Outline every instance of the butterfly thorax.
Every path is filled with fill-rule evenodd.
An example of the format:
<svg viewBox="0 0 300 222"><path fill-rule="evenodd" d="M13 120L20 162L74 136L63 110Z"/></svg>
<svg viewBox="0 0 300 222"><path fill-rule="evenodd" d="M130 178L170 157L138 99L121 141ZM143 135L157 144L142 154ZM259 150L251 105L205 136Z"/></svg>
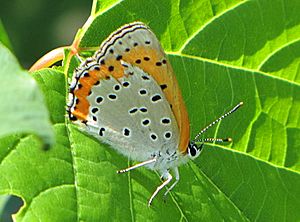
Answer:
<svg viewBox="0 0 300 222"><path fill-rule="evenodd" d="M169 150L168 150L164 153L159 151L153 155L157 159L155 163L151 166L150 164L149 168L155 170L157 170L163 172L163 171L175 168L187 162L189 158L188 157L186 154L183 154L179 151L169 152Z"/></svg>

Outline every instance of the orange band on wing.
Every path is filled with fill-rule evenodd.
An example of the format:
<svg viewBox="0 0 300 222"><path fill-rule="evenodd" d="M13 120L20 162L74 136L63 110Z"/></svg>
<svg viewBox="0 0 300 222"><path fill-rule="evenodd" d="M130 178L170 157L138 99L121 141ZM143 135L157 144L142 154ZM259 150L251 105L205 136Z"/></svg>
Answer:
<svg viewBox="0 0 300 222"><path fill-rule="evenodd" d="M74 91L74 94L77 99L76 105L74 107L74 111L71 113L75 116L80 120L86 120L89 113L89 109L90 105L87 98L89 95L91 91L93 86L99 81L106 79L106 78L111 76L115 78L119 78L123 76L124 74L124 68L120 63L116 64L112 62L114 61L107 60L105 65L101 65L99 70L94 69L92 70L87 70L88 75L82 74L82 78L81 76L79 80L80 87Z"/></svg>

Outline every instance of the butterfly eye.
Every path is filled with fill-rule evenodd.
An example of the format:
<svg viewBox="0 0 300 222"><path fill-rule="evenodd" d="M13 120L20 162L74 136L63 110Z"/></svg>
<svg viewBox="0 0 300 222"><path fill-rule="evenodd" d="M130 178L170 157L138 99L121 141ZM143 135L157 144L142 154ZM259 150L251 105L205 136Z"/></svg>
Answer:
<svg viewBox="0 0 300 222"><path fill-rule="evenodd" d="M200 154L202 150L204 144L202 143L201 145L197 146L195 143L191 142L190 144L189 142L188 149L188 154L191 159L193 159L197 158Z"/></svg>

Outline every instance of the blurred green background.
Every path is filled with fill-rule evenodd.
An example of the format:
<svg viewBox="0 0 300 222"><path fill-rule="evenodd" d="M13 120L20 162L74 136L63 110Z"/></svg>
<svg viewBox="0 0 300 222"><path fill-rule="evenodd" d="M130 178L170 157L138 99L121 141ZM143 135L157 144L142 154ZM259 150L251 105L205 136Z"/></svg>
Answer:
<svg viewBox="0 0 300 222"><path fill-rule="evenodd" d="M92 0L12 0L6 1L0 0L0 17L10 39L14 53L17 57L23 67L28 69L36 60L49 51L60 46L70 45L77 31L85 22L89 16L92 4Z"/></svg>
<svg viewBox="0 0 300 222"><path fill-rule="evenodd" d="M12 50L23 67L26 69L30 68L33 63L47 52L58 47L71 44L77 31L85 22L89 16L92 4L92 0L10 0L8 1L0 0L0 18L8 35L12 48ZM22 204L22 200L14 196L10 196L0 195L0 222L7 222L11 221L11 214L16 212Z"/></svg>

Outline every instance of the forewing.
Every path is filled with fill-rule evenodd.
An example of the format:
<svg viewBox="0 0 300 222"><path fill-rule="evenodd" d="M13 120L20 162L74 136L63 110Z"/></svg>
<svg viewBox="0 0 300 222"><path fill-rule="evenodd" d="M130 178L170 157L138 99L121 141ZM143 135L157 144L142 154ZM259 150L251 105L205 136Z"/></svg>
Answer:
<svg viewBox="0 0 300 222"><path fill-rule="evenodd" d="M116 140L121 145L125 143L130 149L139 148L141 142L148 141L147 146L153 148L145 148L152 151L155 150L155 144L165 144L168 141L170 145L174 142L169 140L163 141L164 135L170 129L172 136L180 134L179 146L177 141L174 147L185 153L189 137L189 123L186 109L173 71L155 35L143 23L137 22L125 26L119 29L115 32L102 44L99 51L95 53L94 57L88 60L81 65L76 73L71 85L70 103L69 106L70 118L74 120L79 119L88 125L95 126L102 124L99 130L103 127L107 127L107 133L110 137L107 137L109 144ZM92 113L95 100L94 95L103 95L103 100L109 101L108 93L115 93L118 97L104 108L98 107L100 111L96 115ZM130 116L128 113L130 109L135 107L139 108L148 105L148 117L151 121L151 127L146 128L141 126L141 122L144 114L139 112L136 116ZM171 119L173 128L168 129L161 126L159 122L163 116L167 116ZM151 104L149 98L158 93L162 98L159 104ZM129 138L124 137L125 127L138 130L131 131L133 136ZM124 80L131 82L131 88L126 90L122 84ZM149 140L149 131L157 135L157 142L153 142L151 138ZM144 87L148 91L147 96L141 96L137 93ZM150 74L148 85L137 76L146 76ZM121 88L119 92L114 91L113 87L119 82ZM112 129L112 135L108 133ZM118 118L118 122L113 120ZM134 72L133 76L130 72Z"/></svg>

